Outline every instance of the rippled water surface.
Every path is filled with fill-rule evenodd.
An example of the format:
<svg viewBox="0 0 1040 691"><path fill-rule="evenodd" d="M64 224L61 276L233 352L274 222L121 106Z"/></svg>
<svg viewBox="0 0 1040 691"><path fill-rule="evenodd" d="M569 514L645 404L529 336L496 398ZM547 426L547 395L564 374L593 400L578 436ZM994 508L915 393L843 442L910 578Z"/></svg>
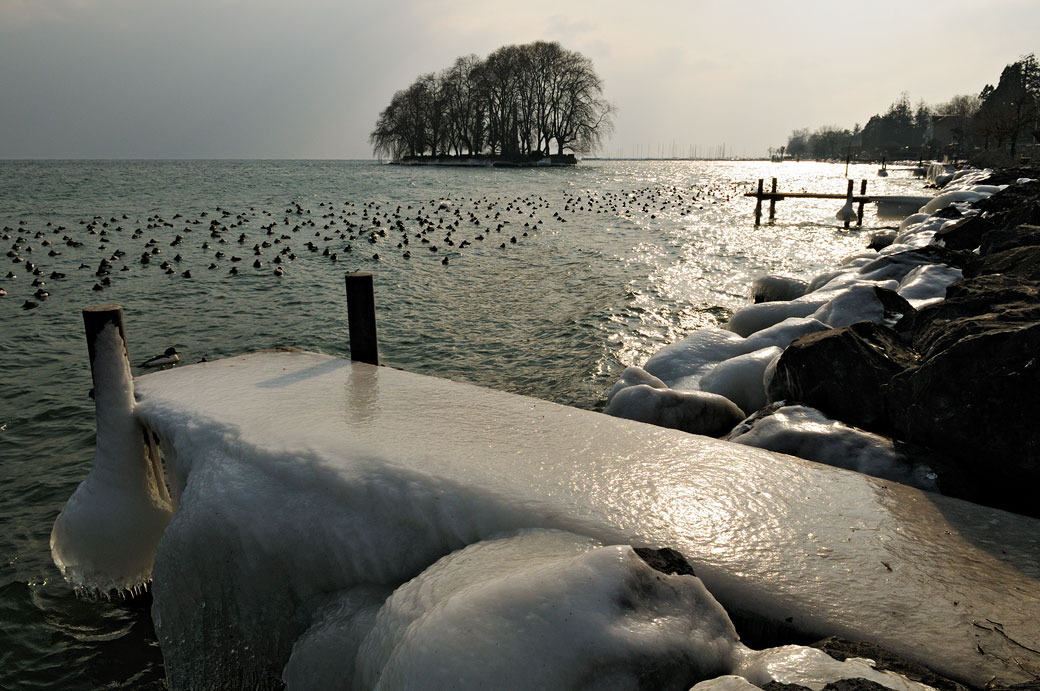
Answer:
<svg viewBox="0 0 1040 691"><path fill-rule="evenodd" d="M741 196L759 178L778 177L780 190L845 192L845 165L815 163L591 161L571 169L485 169L397 167L364 162L306 161L9 161L0 163L0 287L8 292L0 301L0 620L0 688L163 688L162 658L155 643L147 605L77 599L51 564L47 539L55 516L90 466L94 426L89 372L80 311L86 305L112 303L124 306L131 361L138 362L173 345L187 363L281 345L348 355L344 272L360 270L374 273L381 359L386 365L595 409L625 365L643 363L656 348L699 326L715 324L746 302L747 285L757 274L778 273L808 278L864 247L870 231L885 225L868 208L863 229L843 230L833 217L841 201L788 200L778 204L776 223L753 227L754 201ZM920 193L920 183L896 167L889 178L876 178L876 166L851 166L849 177L868 179L871 193ZM110 260L110 273L97 275L101 259Z"/></svg>

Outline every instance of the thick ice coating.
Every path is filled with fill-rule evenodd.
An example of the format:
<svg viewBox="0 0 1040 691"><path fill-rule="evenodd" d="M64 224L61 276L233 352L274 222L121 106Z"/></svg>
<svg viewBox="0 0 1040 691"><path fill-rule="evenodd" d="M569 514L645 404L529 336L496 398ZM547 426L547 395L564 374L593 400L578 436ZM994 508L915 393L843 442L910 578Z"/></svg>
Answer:
<svg viewBox="0 0 1040 691"><path fill-rule="evenodd" d="M827 325L813 318L789 317L756 332L747 338L743 338L728 330L716 328L698 329L683 339L662 348L653 355L644 366L645 373L658 378L669 387L684 390L698 390L701 377L717 365L729 359L771 347L784 348L799 336L827 329ZM635 382L636 373L626 370L621 379ZM766 307L770 304L788 304L784 303L765 303L757 306Z"/></svg>
<svg viewBox="0 0 1040 691"><path fill-rule="evenodd" d="M642 368L637 366L631 366L626 368L608 394L607 399L608 405L616 394L623 389L632 386L643 384L656 388L668 388L667 384Z"/></svg>
<svg viewBox="0 0 1040 691"><path fill-rule="evenodd" d="M480 388L304 352L258 353L139 377L136 416L158 435L181 501L155 553L153 615L172 688L278 688L290 657L302 661L368 638L370 630L400 631L402 611L383 613L380 597L414 581L397 602L422 602L422 594L448 581L421 576L439 560L463 549L528 529L563 530L606 545L672 547L686 556L710 593L725 607L738 630L789 631L805 637L835 635L872 642L948 675L982 685L992 677L1015 682L1024 675L1008 658L1040 665L1040 658L1008 641L1039 649L1035 622L1040 616L1040 522L779 454ZM444 603L415 615L417 635L426 616L448 618L473 610L462 596L472 594L487 607L511 617L512 586L474 569L475 588L446 587ZM605 580L589 585L590 607L629 573L621 547L561 561L550 571L561 589L594 560ZM1001 622L1001 633L970 625L986 619ZM421 648L409 648L408 659L420 659ZM517 595L536 597L525 585ZM995 654L977 655L976 644Z"/></svg>
<svg viewBox="0 0 1040 691"><path fill-rule="evenodd" d="M945 297L947 286L963 277L963 272L959 269L940 264L930 264L916 267L902 279L898 292L900 296L909 301L914 308L918 309L941 300Z"/></svg>
<svg viewBox="0 0 1040 691"><path fill-rule="evenodd" d="M713 437L723 436L745 417L746 413L730 399L718 394L696 390L688 391L665 388L656 388L643 383L621 389L616 393L604 411L608 415Z"/></svg>
<svg viewBox="0 0 1040 691"><path fill-rule="evenodd" d="M790 645L759 651L744 650L744 658L737 666L735 672L760 688L771 682L797 685L820 691L829 683L842 679L866 679L896 691L930 691L932 687L909 680L897 674L875 670L871 660L859 658L851 658L839 662L820 650L803 646Z"/></svg>
<svg viewBox="0 0 1040 691"><path fill-rule="evenodd" d="M158 455L145 432L133 416L134 398L133 383L123 341L115 325L109 324L102 329L95 344L94 371L97 434L94 462L88 476L77 488L55 521L50 542L53 560L67 580L77 588L106 594L112 591L134 591L150 581L155 548L172 512L172 503L164 480Z"/></svg>
<svg viewBox="0 0 1040 691"><path fill-rule="evenodd" d="M712 368L700 381L700 388L705 391L722 395L735 403L746 413L754 412L766 404L766 394L764 375L767 368L783 351L778 346L771 346L728 359Z"/></svg>
<svg viewBox="0 0 1040 691"><path fill-rule="evenodd" d="M836 661L820 651L795 645L755 652L740 644L728 615L695 575L667 575L650 567L628 546L601 546L596 540L560 531L528 530L479 542L445 556L388 595L386 588L356 587L333 599L316 615L316 623L297 641L282 676L289 690L317 691L339 689L493 689L684 689L688 688L744 691L771 681L802 684L818 691L828 682L846 678L866 678L901 691L922 691L927 688L893 674L876 672L866 660Z"/></svg>
<svg viewBox="0 0 1040 691"><path fill-rule="evenodd" d="M891 440L844 424L829 418L816 409L799 405L788 405L779 408L768 415L750 418L734 428L727 439L733 442L770 450L899 482L930 491L937 491L936 475L926 466L912 466L904 455L896 450Z"/></svg>
<svg viewBox="0 0 1040 691"><path fill-rule="evenodd" d="M603 547L588 538L554 531L532 531L480 542L446 556L394 592L380 610L359 651L355 687L377 689L447 688L488 689L505 685L516 689L686 688L700 680L718 675L731 667L737 636L729 617L694 575L667 575L654 570L626 546Z"/></svg>
<svg viewBox="0 0 1040 691"><path fill-rule="evenodd" d="M803 295L807 287L807 283L799 279L784 276L766 275L754 279L749 289L751 300L756 303L763 302L791 300Z"/></svg>

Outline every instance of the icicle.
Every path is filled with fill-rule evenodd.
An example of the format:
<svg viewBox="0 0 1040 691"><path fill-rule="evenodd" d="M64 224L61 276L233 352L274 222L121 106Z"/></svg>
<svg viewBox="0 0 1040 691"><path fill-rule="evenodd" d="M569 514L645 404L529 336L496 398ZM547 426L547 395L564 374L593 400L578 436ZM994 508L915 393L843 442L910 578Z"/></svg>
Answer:
<svg viewBox="0 0 1040 691"><path fill-rule="evenodd" d="M108 323L101 330L94 344L92 363L97 427L95 459L88 476L77 488L54 523L51 535L52 558L66 579L79 590L101 593L124 590L136 595L149 582L156 545L172 513L172 502L163 478L158 452L149 434L133 417L133 383L123 339L115 323Z"/></svg>

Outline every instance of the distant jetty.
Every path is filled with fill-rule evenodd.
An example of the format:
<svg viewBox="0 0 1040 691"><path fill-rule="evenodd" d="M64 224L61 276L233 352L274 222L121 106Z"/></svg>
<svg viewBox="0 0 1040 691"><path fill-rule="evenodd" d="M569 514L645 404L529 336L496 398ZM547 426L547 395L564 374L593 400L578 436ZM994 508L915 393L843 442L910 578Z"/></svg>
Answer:
<svg viewBox="0 0 1040 691"><path fill-rule="evenodd" d="M408 156L390 162L397 165L442 166L469 167L501 167L516 168L539 167L558 167L573 166L577 164L577 158L572 154L557 154L553 155L537 154L513 156L470 155L420 156Z"/></svg>

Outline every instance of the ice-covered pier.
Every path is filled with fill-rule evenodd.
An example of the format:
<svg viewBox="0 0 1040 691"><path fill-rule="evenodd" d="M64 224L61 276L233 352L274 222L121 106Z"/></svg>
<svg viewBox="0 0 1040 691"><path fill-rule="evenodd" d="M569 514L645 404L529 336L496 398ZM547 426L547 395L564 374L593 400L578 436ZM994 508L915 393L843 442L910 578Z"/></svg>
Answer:
<svg viewBox="0 0 1040 691"><path fill-rule="evenodd" d="M153 568L154 621L174 688L255 685L278 677L335 679L335 673L407 688L407 670L429 681L447 658L470 656L469 672L488 654L509 669L532 670L516 643L547 645L545 632L517 633L520 622L566 627L584 598L594 599L594 580L530 566L543 563L546 537L523 537L520 556L494 558L475 572L466 562L438 563L450 554L474 555L473 547L531 530L567 531L573 537L548 539L566 554L590 548L566 540L679 549L747 640L804 640L831 635L871 642L976 687L1024 681L1040 668L1040 522L809 461L501 392L308 352L276 350L146 374L121 386L133 394L132 418L160 442L173 512L158 541ZM424 619L437 634L423 639L416 612L449 592L469 603ZM649 660L670 618L658 611L637 648ZM104 502L117 491L109 469L79 503ZM523 567L527 574L489 594L488 577ZM123 348L110 325L98 342L110 351ZM154 459L145 464L138 489L156 479ZM628 552L616 552L595 568L612 569ZM99 404L99 460L104 413ZM612 646L621 635L606 623ZM168 501L152 487L152 504ZM596 628L583 619L581 636ZM682 634L701 642L705 633Z"/></svg>

